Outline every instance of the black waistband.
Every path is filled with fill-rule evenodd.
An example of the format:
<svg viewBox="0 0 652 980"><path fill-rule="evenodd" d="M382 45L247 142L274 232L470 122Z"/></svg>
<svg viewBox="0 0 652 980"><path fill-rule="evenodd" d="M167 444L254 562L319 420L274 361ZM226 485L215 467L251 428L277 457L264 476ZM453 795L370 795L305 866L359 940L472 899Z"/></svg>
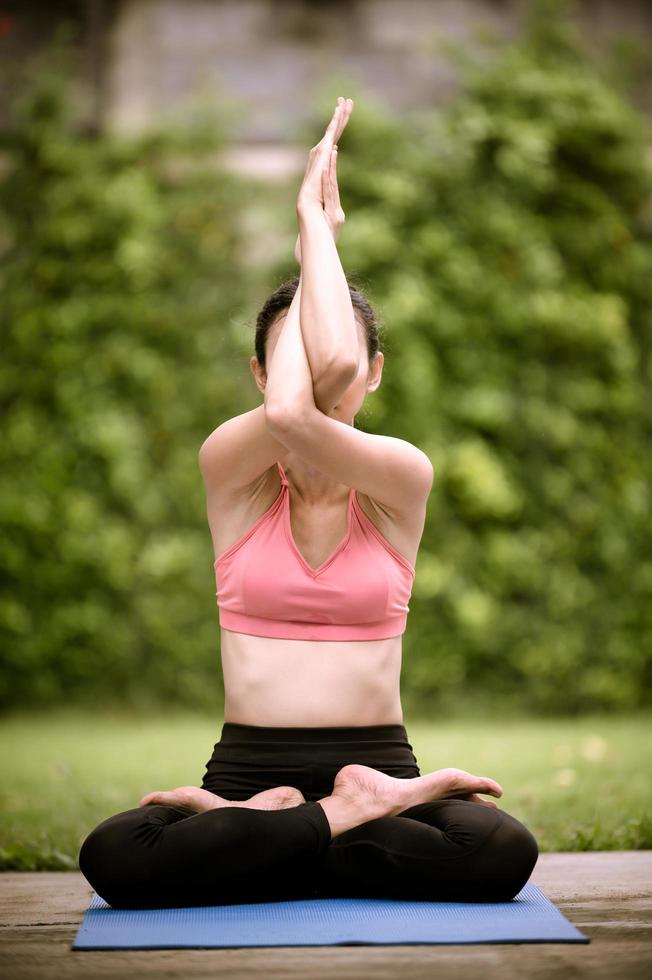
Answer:
<svg viewBox="0 0 652 980"><path fill-rule="evenodd" d="M407 731L403 724L391 724L364 726L336 727L295 727L257 726L224 721L221 734L221 742L225 743L243 740L265 742L317 742L381 741L394 740L408 743Z"/></svg>

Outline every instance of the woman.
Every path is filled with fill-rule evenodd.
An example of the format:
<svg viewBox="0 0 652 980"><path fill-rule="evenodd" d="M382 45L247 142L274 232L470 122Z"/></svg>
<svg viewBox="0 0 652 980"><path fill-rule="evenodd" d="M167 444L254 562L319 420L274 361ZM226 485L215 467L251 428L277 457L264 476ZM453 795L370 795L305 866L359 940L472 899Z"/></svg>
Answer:
<svg viewBox="0 0 652 980"><path fill-rule="evenodd" d="M334 242L344 220L336 180L337 143L354 107L351 100L340 99L322 140L312 148L297 203L301 276L278 288L259 315L252 371L265 403L218 426L199 450L214 548L225 694L224 724L201 786L148 793L137 807L107 818L88 835L79 854L80 869L99 894L114 907L156 907L233 903L331 895L484 902L512 900L528 879L539 855L535 838L522 823L478 794L503 795L496 780L452 768L421 775L402 720L399 686L401 646L433 472L428 456L405 440L362 432L352 424L367 394L379 386L383 362L373 311L363 296L348 285Z"/></svg>

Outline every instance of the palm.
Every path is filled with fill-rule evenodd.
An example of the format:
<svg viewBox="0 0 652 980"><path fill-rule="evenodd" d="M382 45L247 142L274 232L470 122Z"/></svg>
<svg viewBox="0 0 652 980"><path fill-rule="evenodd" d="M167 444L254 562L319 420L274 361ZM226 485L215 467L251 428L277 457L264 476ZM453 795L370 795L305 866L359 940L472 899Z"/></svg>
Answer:
<svg viewBox="0 0 652 980"><path fill-rule="evenodd" d="M477 777L470 773L464 770L452 767L448 767L439 771L449 784L453 792L447 792L446 798L454 798L466 800L482 804L496 809L497 804L490 800L486 800L470 789L469 784L473 785L477 788L478 780L486 779L483 777ZM502 789L495 781L491 780L494 786L499 788L502 794ZM489 786L486 789L480 788L480 792L489 792Z"/></svg>
<svg viewBox="0 0 652 980"><path fill-rule="evenodd" d="M306 174L311 174L311 182L313 186L313 200L322 205L324 217L336 242L345 220L345 214L342 208L339 193L336 168L337 160L337 143L349 119L353 106L353 101L349 99L339 102L332 119L321 142L312 150ZM295 247L295 259L301 264L300 234L298 235ZM303 178L305 187L307 177ZM319 188L315 186L319 180Z"/></svg>
<svg viewBox="0 0 652 980"><path fill-rule="evenodd" d="M155 791L145 795L139 802L139 806L144 806L150 804L164 804L186 808L198 813L214 808L217 802L215 794L194 786L183 786L170 791Z"/></svg>

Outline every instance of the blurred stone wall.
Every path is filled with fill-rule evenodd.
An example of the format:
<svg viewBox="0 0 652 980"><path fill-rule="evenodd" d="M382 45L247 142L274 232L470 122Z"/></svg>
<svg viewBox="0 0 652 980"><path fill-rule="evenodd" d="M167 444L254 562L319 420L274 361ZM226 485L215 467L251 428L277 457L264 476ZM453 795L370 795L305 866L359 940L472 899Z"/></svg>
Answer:
<svg viewBox="0 0 652 980"><path fill-rule="evenodd" d="M319 94L324 98L325 120L338 94L348 95L339 79L351 79L363 93L400 113L447 102L456 91L455 67L435 50L438 38L474 45L483 32L505 39L519 31L528 0L84 0L53 3L24 2L0 5L0 58L6 63L20 63L46 44L63 18L75 21L79 28L80 82L87 125L136 132L170 110L183 111L197 92L231 106L234 141L228 153L239 169L271 178L293 171L305 155L305 147L297 148L296 129ZM652 47L652 0L584 0L576 4L580 26L591 46L597 50L616 34L628 34ZM634 97L640 107L652 115L652 69Z"/></svg>
<svg viewBox="0 0 652 980"><path fill-rule="evenodd" d="M483 31L506 39L519 30L526 3L517 0L318 0L125 0L114 22L106 79L106 124L117 129L138 129L167 107L179 103L197 89L221 94L241 109L233 118L234 143L229 155L237 169L271 178L297 169L306 156L303 145L297 150L293 133L316 95L331 90L332 103L341 92L336 80L349 77L372 96L398 112L444 103L456 92L455 67L435 50L438 38L472 44ZM598 48L616 29L652 39L652 1L640 0L593 0L578 7L592 43ZM645 104L652 113L652 79ZM331 108L327 100L324 107L326 121Z"/></svg>

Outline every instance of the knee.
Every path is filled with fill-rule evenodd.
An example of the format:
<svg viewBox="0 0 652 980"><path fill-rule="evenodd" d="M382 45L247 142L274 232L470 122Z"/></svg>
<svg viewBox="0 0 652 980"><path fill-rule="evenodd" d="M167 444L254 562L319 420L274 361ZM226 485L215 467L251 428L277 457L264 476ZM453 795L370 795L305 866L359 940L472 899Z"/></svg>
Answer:
<svg viewBox="0 0 652 980"><path fill-rule="evenodd" d="M111 905L117 875L120 869L121 857L124 852L124 839L122 822L118 819L122 814L116 814L99 823L85 838L80 849L78 859L80 871L98 894Z"/></svg>
<svg viewBox="0 0 652 980"><path fill-rule="evenodd" d="M142 826L144 813L140 807L110 816L95 827L84 840L79 851L78 860L80 870L99 896L112 906L118 907L128 900L133 884L133 875L138 873L139 861L134 861L130 845L134 838L137 823Z"/></svg>
<svg viewBox="0 0 652 980"><path fill-rule="evenodd" d="M538 843L531 831L520 821L505 811L495 810L499 817L499 824L477 856L481 869L487 901L510 901L517 895L528 881L537 862L539 853Z"/></svg>

